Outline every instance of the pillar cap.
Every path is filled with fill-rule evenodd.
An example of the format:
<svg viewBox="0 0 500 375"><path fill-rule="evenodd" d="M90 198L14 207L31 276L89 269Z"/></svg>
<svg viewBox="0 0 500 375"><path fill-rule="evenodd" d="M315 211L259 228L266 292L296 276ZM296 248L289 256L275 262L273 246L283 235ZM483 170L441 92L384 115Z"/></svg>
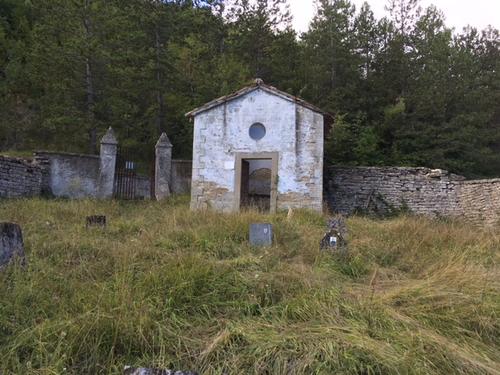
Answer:
<svg viewBox="0 0 500 375"><path fill-rule="evenodd" d="M159 138L157 142L155 147L158 148L163 147L168 148L168 147L172 148L173 147L166 133L164 131Z"/></svg>
<svg viewBox="0 0 500 375"><path fill-rule="evenodd" d="M100 143L103 144L114 144L114 145L118 144L118 142L114 133L113 129L110 127L109 127L106 133L102 138Z"/></svg>

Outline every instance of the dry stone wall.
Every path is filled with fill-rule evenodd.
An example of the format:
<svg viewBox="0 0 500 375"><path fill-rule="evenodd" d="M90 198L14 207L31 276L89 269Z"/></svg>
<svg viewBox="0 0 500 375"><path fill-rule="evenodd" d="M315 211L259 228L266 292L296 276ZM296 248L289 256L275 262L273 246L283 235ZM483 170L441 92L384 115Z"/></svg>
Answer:
<svg viewBox="0 0 500 375"><path fill-rule="evenodd" d="M398 210L404 209L414 213L430 216L448 216L462 218L472 223L493 226L500 226L500 179L482 180L466 180L461 176L455 175L443 170L434 170L427 168L381 167L328 167L325 176L325 198L331 211L348 215L358 212L375 213L385 215ZM25 159L0 156L0 198L10 198L40 196L44 193L58 191L61 195L94 196L98 160L95 156L55 153L38 153L34 161ZM189 193L191 176L191 162L183 160L172 160L171 186L174 193ZM71 182L76 175L79 181L89 180L85 185L89 190L83 193L78 189L79 194L75 194ZM143 177L138 191L146 197L150 190L150 179ZM54 164L60 166L54 169Z"/></svg>
<svg viewBox="0 0 500 375"><path fill-rule="evenodd" d="M327 172L326 191L326 199L329 207L332 211L348 215L358 212L374 213L384 215L401 210L406 210L412 213L435 217L440 216L458 217L477 224L495 225L500 223L500 179L467 181L463 176L452 174L444 170L434 170L427 168L383 167L330 167Z"/></svg>
<svg viewBox="0 0 500 375"><path fill-rule="evenodd" d="M44 167L30 160L0 156L0 198L12 198L36 196L41 195L44 173Z"/></svg>
<svg viewBox="0 0 500 375"><path fill-rule="evenodd" d="M460 204L460 214L469 222L477 224L485 224L489 226L496 226L500 225L500 179L492 179L490 180L483 180L465 181L459 185L459 189L457 191Z"/></svg>

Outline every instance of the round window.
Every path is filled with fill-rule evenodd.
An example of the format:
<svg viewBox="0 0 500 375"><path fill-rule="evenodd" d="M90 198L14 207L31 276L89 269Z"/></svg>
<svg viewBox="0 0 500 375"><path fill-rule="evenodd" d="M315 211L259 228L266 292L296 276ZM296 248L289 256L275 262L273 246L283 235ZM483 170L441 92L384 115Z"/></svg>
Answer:
<svg viewBox="0 0 500 375"><path fill-rule="evenodd" d="M255 140L259 140L263 138L266 134L266 129L263 124L259 123L255 123L249 127L249 134L251 138Z"/></svg>

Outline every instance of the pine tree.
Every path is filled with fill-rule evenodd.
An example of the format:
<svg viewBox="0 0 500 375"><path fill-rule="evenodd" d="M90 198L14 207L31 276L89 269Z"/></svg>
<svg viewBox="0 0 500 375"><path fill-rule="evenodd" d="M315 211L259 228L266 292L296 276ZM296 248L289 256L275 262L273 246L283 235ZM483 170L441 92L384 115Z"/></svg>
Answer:
<svg viewBox="0 0 500 375"><path fill-rule="evenodd" d="M272 81L273 64L271 55L273 51L273 43L275 39L275 35L279 34L280 30L289 30L291 19L289 8L286 0L259 0L252 2L249 0L234 0L229 7L227 17L230 22L230 26L228 42L230 52L235 55L241 56L244 63L249 66L250 72L253 78L258 77L268 82Z"/></svg>
<svg viewBox="0 0 500 375"><path fill-rule="evenodd" d="M42 125L44 129L45 140L62 144L70 137L75 137L73 144L81 148L85 142L90 152L97 152L97 133L99 128L104 128L105 109L102 105L103 76L105 75L105 61L102 46L102 37L105 33L104 25L109 8L107 2L100 0L85 0L79 3L61 0L40 0L36 5L35 11L39 14L33 30L33 48L30 56L32 81L42 93L39 100ZM80 137L85 141L79 141Z"/></svg>
<svg viewBox="0 0 500 375"><path fill-rule="evenodd" d="M33 131L33 123L36 113L33 109L31 81L27 78L26 65L26 59L31 43L31 30L33 17L31 4L27 2L21 2L13 0L0 0L0 124L0 150L18 147Z"/></svg>

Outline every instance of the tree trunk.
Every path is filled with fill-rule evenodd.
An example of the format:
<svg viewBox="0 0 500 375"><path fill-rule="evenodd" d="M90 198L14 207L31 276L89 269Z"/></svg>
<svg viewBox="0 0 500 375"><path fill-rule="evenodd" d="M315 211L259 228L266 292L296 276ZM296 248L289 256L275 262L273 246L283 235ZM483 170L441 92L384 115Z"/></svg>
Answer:
<svg viewBox="0 0 500 375"><path fill-rule="evenodd" d="M158 134L162 134L165 130L165 110L163 90L163 82L161 68L161 49L162 45L158 21L155 26L155 38L156 60L156 70L157 92L157 102L158 110L156 118L156 125Z"/></svg>
<svg viewBox="0 0 500 375"><path fill-rule="evenodd" d="M335 89L335 67L336 69L335 62L335 57L334 42L333 35L334 31L331 29L333 28L331 22L330 24L330 53L332 54L331 59L330 83L330 89L333 90Z"/></svg>
<svg viewBox="0 0 500 375"><path fill-rule="evenodd" d="M95 95L93 85L92 68L90 58L86 57L86 74L85 78L86 84L86 107L88 124L89 142L89 149L91 153L97 153L97 130L95 124L94 106L95 104Z"/></svg>
<svg viewBox="0 0 500 375"><path fill-rule="evenodd" d="M95 115L94 111L95 105L95 98L94 81L91 57L91 51L87 49L87 55L85 59L85 65L86 69L85 76L86 102L86 109L88 125L89 141L89 151L92 153L97 153L97 129L95 123ZM92 26L89 14L89 9L91 0L85 0L85 17L83 21L87 40L87 47L90 48L90 39L92 35Z"/></svg>

